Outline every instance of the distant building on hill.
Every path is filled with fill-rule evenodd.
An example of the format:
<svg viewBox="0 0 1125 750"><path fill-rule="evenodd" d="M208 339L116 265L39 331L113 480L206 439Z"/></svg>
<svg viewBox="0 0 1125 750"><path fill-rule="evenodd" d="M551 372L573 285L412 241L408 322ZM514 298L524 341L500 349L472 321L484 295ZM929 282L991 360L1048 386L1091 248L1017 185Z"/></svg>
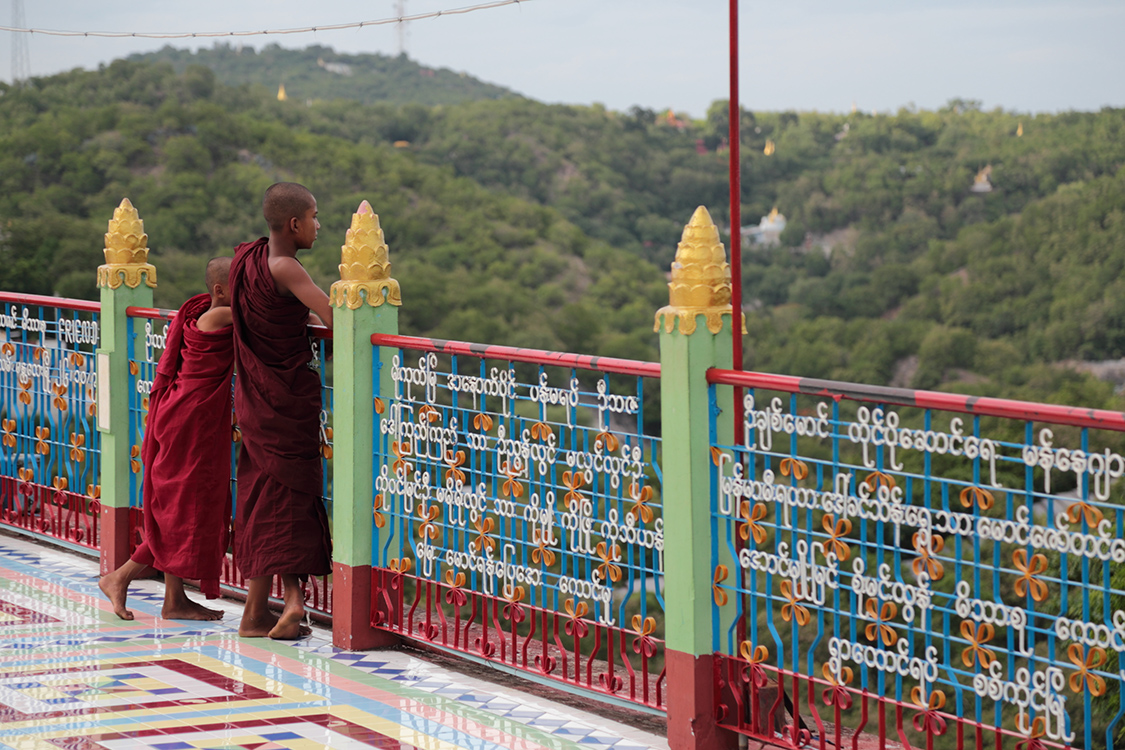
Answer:
<svg viewBox="0 0 1125 750"><path fill-rule="evenodd" d="M287 101L288 98L284 84L282 82L279 86L277 97L277 101Z"/></svg>
<svg viewBox="0 0 1125 750"><path fill-rule="evenodd" d="M322 58L318 58L317 63L318 66L332 73L344 76L350 76L353 74L353 70L351 66L345 63L331 62L325 62Z"/></svg>
<svg viewBox="0 0 1125 750"><path fill-rule="evenodd" d="M990 182L989 178L992 168L990 164L979 171L975 177L973 184L970 189L973 193L987 193L992 191L993 187Z"/></svg>
<svg viewBox="0 0 1125 750"><path fill-rule="evenodd" d="M675 113L670 109L668 109L661 118L661 122L682 132L687 128L687 122L677 117Z"/></svg>
<svg viewBox="0 0 1125 750"><path fill-rule="evenodd" d="M780 244L780 236L787 224L785 216L779 212L775 206L768 215L762 217L758 226L742 227L743 244L750 244L768 246L776 246Z"/></svg>

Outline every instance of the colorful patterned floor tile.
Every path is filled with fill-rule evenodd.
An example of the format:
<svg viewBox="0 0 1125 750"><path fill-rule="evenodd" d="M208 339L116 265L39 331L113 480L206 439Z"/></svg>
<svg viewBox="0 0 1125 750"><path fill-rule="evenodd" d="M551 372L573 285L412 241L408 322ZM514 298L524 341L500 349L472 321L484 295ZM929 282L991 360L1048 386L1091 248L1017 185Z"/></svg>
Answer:
<svg viewBox="0 0 1125 750"><path fill-rule="evenodd" d="M662 737L532 695L448 670L405 651L347 652L332 647L330 631L314 627L314 635L292 644L236 636L241 604L223 599L208 603L225 611L218 622L178 622L161 619L162 584L157 580L136 581L127 604L137 617L128 623L117 618L97 587L97 562L92 558L43 546L0 532L0 750L149 750L237 749L256 750L362 749L399 750L662 750L668 746Z"/></svg>
<svg viewBox="0 0 1125 750"><path fill-rule="evenodd" d="M4 628L18 625L52 623L60 620L44 613L18 605L11 601L13 597L9 595L0 599L0 628Z"/></svg>
<svg viewBox="0 0 1125 750"><path fill-rule="evenodd" d="M382 750L409 750L414 746L359 724L326 714L270 719L252 719L217 722L182 728L154 728L55 738L48 741L48 745L69 750L193 750L197 749L220 750L308 750L323 748L338 750L368 750L373 747Z"/></svg>
<svg viewBox="0 0 1125 750"><path fill-rule="evenodd" d="M79 604L46 590L6 579L0 579L0 627L5 636L10 636L16 631L8 629L26 625L53 625L41 630L53 633L60 630L55 623L88 629L99 623L93 606ZM22 617L8 617L18 611L22 613ZM20 628L21 633L28 629ZM4 569L0 569L1 577Z"/></svg>
<svg viewBox="0 0 1125 750"><path fill-rule="evenodd" d="M273 694L205 668L175 659L125 663L103 663L93 667L63 667L44 670L10 671L0 681L0 722L25 721L32 719L131 710L142 708L148 709L278 697Z"/></svg>

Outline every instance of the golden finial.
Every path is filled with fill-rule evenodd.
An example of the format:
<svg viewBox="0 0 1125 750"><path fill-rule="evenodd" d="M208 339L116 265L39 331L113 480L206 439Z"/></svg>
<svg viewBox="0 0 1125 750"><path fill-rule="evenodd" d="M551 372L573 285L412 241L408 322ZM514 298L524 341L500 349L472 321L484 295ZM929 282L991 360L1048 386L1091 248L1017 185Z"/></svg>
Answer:
<svg viewBox="0 0 1125 750"><path fill-rule="evenodd" d="M670 293L670 305L657 311L654 330L659 332L662 317L665 331L669 333L674 331L675 320L679 318L681 334L690 335L696 330L696 317L701 314L706 316L708 330L715 335L722 329L724 315L732 315L730 268L726 260L725 249L719 238L718 230L705 207L699 206L684 229L671 270ZM742 331L746 333L745 318L742 314Z"/></svg>
<svg viewBox="0 0 1125 750"><path fill-rule="evenodd" d="M401 292L398 282L390 276L390 265L387 245L377 216L368 202L364 200L354 214L342 250L340 269L340 280L332 284L330 291L330 303L338 307L347 307L354 310L362 306L365 296L368 306L380 306L386 301L392 305L401 306Z"/></svg>
<svg viewBox="0 0 1125 750"><path fill-rule="evenodd" d="M287 101L288 97L283 82L279 87L277 95L277 101Z"/></svg>
<svg viewBox="0 0 1125 750"><path fill-rule="evenodd" d="M1022 122L1018 122L1017 129L1016 133L1017 137L1022 137L1024 132L1022 124Z"/></svg>
<svg viewBox="0 0 1125 750"><path fill-rule="evenodd" d="M763 151L764 155L769 156L774 154L776 149L775 142L771 139L767 139Z"/></svg>
<svg viewBox="0 0 1125 750"><path fill-rule="evenodd" d="M148 250L147 244L148 238L144 231L143 222L129 200L125 198L115 210L106 234L104 252L106 263L98 268L98 286L116 289L124 283L128 288L138 288L143 276L146 284L150 287L156 288L156 268L147 262Z"/></svg>

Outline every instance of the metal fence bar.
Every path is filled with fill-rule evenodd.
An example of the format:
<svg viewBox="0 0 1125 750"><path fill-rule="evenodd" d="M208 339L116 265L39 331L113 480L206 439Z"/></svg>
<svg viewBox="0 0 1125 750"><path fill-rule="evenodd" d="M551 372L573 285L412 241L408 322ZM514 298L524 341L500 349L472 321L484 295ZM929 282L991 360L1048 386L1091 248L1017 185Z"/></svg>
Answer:
<svg viewBox="0 0 1125 750"><path fill-rule="evenodd" d="M776 391L879 404L912 407L1021 420L1041 421L1056 424L1120 431L1125 431L1125 412L1120 412L1032 402L931 391L874 386L837 381L762 373L712 369L708 374L708 383L763 388Z"/></svg>
<svg viewBox="0 0 1125 750"><path fill-rule="evenodd" d="M87 301L0 292L0 525L62 544L87 553L99 549L99 485L100 437L95 425L96 381L94 352L98 344L99 304Z"/></svg>
<svg viewBox="0 0 1125 750"><path fill-rule="evenodd" d="M759 739L825 748L864 734L914 747L1112 748L1125 746L1120 722L1125 709L1118 655L1125 651L1125 577L1118 564L1125 561L1125 509L1118 479L1125 474L1125 422L1118 413L713 369L710 383L748 387L744 403L745 430L735 445L713 434L713 543L737 554L742 575L720 585L737 607L747 640L740 641L733 626L715 634L715 650L726 663L721 690L725 725Z"/></svg>
<svg viewBox="0 0 1125 750"><path fill-rule="evenodd" d="M375 473L372 625L428 644L502 663L542 679L559 681L635 705L661 710L664 706L662 557L663 533L658 438L645 429L646 376L659 372L652 364L398 336L374 335L373 344L393 347L393 393L376 392ZM379 383L379 357L375 357L374 382Z"/></svg>
<svg viewBox="0 0 1125 750"><path fill-rule="evenodd" d="M660 363L525 348L489 345L422 337L381 334L375 334L371 337L373 345L438 353L467 355L549 366L572 367L578 369L654 378L659 378L661 370Z"/></svg>

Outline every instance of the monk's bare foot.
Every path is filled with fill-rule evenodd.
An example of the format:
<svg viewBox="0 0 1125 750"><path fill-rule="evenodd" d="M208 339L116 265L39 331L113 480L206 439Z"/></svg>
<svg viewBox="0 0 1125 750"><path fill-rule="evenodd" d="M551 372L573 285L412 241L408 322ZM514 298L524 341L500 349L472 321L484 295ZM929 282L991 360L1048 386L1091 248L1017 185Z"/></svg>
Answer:
<svg viewBox="0 0 1125 750"><path fill-rule="evenodd" d="M134 615L125 605L127 596L128 582L121 576L114 572L101 577L98 584L100 589L113 606L115 614L123 620L134 620Z"/></svg>
<svg viewBox="0 0 1125 750"><path fill-rule="evenodd" d="M271 613L267 613L258 617L248 617L244 614L240 623L239 632L239 637L268 637L278 622L278 617Z"/></svg>
<svg viewBox="0 0 1125 750"><path fill-rule="evenodd" d="M311 629L301 625L304 614L303 610L294 609L284 611L275 626L268 634L271 639L280 640L294 640L311 633Z"/></svg>
<svg viewBox="0 0 1125 750"><path fill-rule="evenodd" d="M161 616L165 619L176 620L201 620L210 621L223 619L223 611L211 609L185 598L184 600L172 603L165 602L162 608Z"/></svg>

